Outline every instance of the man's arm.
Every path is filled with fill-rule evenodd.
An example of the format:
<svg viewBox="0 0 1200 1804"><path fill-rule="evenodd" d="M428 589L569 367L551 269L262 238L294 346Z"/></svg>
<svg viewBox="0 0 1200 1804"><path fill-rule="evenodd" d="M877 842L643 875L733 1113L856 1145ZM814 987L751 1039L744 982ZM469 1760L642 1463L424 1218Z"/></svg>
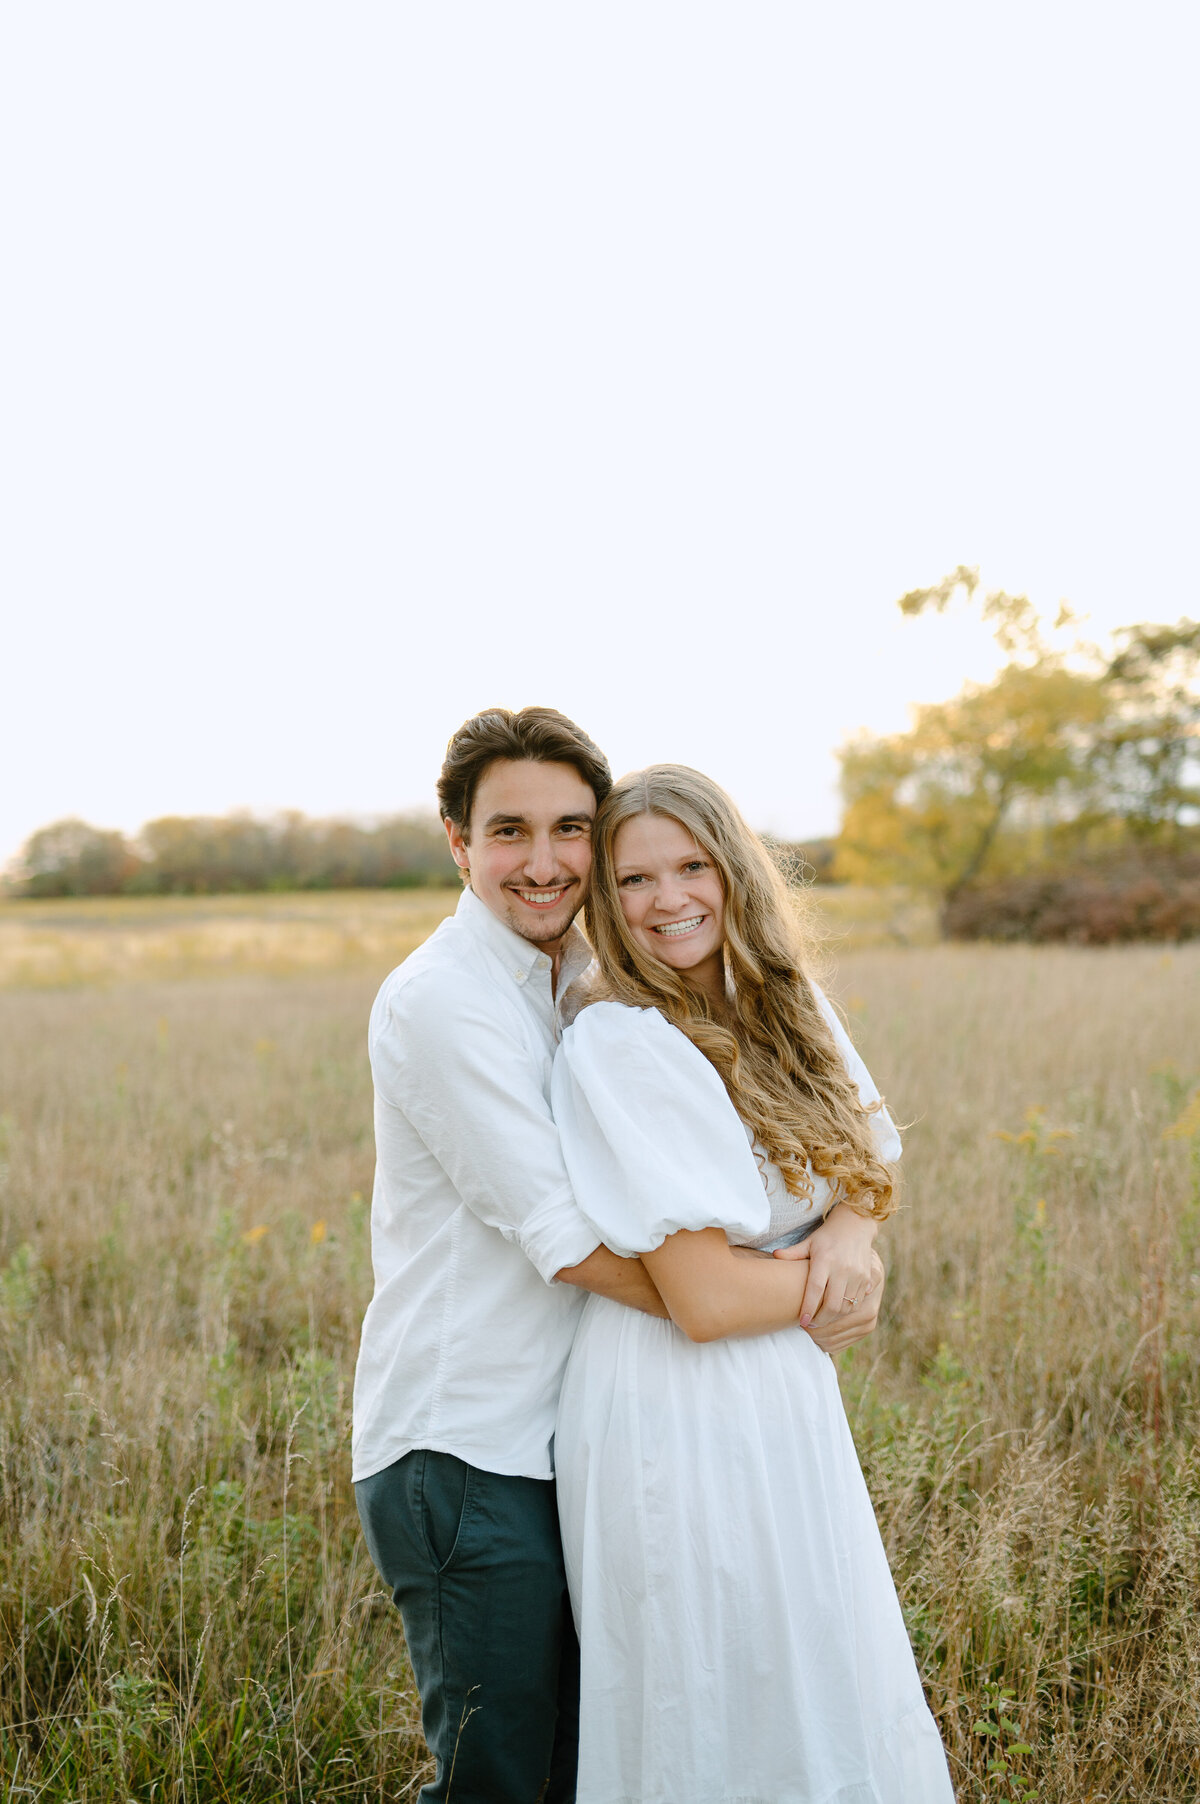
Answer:
<svg viewBox="0 0 1200 1804"><path fill-rule="evenodd" d="M372 1017L370 1051L378 1105L402 1112L472 1212L522 1250L549 1284L561 1269L582 1266L599 1247L599 1235L577 1207L543 1084L542 1060L535 1058L504 1012L468 972L423 972L390 993L382 992Z"/></svg>
<svg viewBox="0 0 1200 1804"><path fill-rule="evenodd" d="M578 1265L561 1269L556 1275L556 1280L603 1296L651 1315L668 1319L669 1311L641 1259L621 1257L602 1245Z"/></svg>

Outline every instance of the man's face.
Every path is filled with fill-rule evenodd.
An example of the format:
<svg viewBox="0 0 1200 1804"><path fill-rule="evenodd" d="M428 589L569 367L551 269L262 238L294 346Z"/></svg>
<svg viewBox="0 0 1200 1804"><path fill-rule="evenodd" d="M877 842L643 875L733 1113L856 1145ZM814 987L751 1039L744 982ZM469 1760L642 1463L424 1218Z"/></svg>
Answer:
<svg viewBox="0 0 1200 1804"><path fill-rule="evenodd" d="M446 823L452 853L460 868L468 869L472 891L501 921L527 940L553 955L586 897L592 857L591 828L597 805L593 790L571 764L531 761L495 760L487 767L475 791L467 838L450 822Z"/></svg>

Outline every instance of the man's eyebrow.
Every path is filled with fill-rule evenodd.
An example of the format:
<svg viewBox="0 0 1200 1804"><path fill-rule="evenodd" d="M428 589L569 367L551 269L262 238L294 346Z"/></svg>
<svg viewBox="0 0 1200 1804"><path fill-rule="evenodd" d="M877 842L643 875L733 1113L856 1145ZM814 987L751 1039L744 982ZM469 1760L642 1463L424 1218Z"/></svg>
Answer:
<svg viewBox="0 0 1200 1804"><path fill-rule="evenodd" d="M488 831L507 826L529 826L528 817L515 813L506 813L498 812L487 818L484 824L484 830ZM591 826L594 821L594 815L584 812L562 815L552 824L556 827L577 824Z"/></svg>

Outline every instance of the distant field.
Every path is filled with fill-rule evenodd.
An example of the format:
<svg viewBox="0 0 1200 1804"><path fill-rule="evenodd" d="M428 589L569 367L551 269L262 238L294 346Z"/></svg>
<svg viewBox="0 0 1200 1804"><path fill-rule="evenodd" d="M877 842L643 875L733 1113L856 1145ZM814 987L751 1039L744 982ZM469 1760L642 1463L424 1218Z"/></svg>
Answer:
<svg viewBox="0 0 1200 1804"><path fill-rule="evenodd" d="M348 1480L349 1381L370 1279L368 1216L373 1155L363 1026L377 980L455 897L373 894L2 908L0 918L0 1556L0 1791L46 1804L129 1804L130 1798L256 1804L412 1797L426 1762L397 1621L363 1553ZM962 1804L1195 1804L1200 1786L1200 950L902 946L892 917L850 926L835 982L865 1054L908 1128L906 1209L882 1236L890 1271L884 1324L872 1343L840 1361L842 1383L931 1701L943 1727Z"/></svg>
<svg viewBox="0 0 1200 1804"><path fill-rule="evenodd" d="M200 897L95 898L36 901L0 900L0 987L62 985L259 971L280 975L371 966L383 974L425 938L458 901L455 889L406 891L384 890L275 893ZM856 945L929 944L935 937L932 908L901 891L840 887L812 891L818 911L833 939Z"/></svg>
<svg viewBox="0 0 1200 1804"><path fill-rule="evenodd" d="M371 890L187 897L100 898L0 902L0 986L40 986L259 971L283 974L371 965L385 972L412 950L458 902L456 890Z"/></svg>

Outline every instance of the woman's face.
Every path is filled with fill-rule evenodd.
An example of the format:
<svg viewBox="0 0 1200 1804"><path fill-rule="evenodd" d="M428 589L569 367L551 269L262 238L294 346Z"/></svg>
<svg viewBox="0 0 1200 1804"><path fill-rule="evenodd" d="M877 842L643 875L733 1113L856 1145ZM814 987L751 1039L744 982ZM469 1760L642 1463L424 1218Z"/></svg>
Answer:
<svg viewBox="0 0 1200 1804"><path fill-rule="evenodd" d="M622 910L633 939L648 954L720 999L724 993L724 898L721 878L715 866L684 826L666 817L645 813L621 824L614 841L614 868Z"/></svg>

